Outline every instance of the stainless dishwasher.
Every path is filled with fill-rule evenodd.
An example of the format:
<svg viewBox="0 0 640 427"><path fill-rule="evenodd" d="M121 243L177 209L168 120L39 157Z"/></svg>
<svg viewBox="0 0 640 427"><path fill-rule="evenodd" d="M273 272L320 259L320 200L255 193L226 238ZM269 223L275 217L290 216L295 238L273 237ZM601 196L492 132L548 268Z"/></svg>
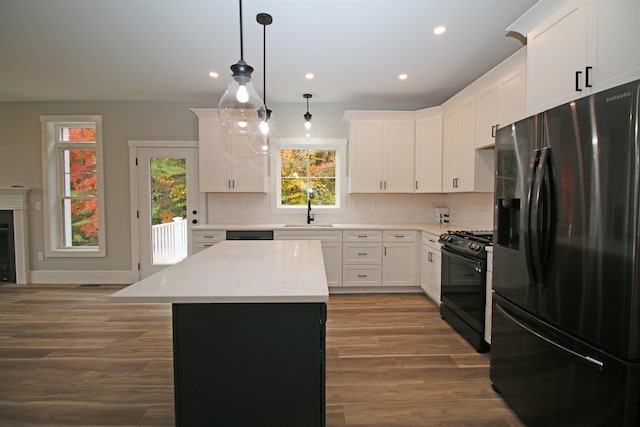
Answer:
<svg viewBox="0 0 640 427"><path fill-rule="evenodd" d="M226 230L226 240L273 240L273 230Z"/></svg>

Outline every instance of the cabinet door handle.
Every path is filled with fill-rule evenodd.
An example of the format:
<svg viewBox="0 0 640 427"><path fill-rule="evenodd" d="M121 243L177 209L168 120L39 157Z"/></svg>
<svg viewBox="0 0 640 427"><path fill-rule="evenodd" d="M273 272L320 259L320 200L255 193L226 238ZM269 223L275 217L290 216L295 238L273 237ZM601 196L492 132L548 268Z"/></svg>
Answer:
<svg viewBox="0 0 640 427"><path fill-rule="evenodd" d="M235 189L235 180L232 180L232 188Z"/></svg>
<svg viewBox="0 0 640 427"><path fill-rule="evenodd" d="M418 182L416 179L415 184L415 188L417 191L418 187Z"/></svg>
<svg viewBox="0 0 640 427"><path fill-rule="evenodd" d="M492 128L491 134L492 138L495 138L497 133L497 130L499 126L499 124L495 124Z"/></svg>
<svg viewBox="0 0 640 427"><path fill-rule="evenodd" d="M430 252L428 252L428 256L427 258L429 262L433 262L432 255L434 255Z"/></svg>
<svg viewBox="0 0 640 427"><path fill-rule="evenodd" d="M379 181L379 189L382 190L383 188L383 186L382 181Z"/></svg>
<svg viewBox="0 0 640 427"><path fill-rule="evenodd" d="M385 245L384 250L384 256L388 255L387 254L387 248Z"/></svg>
<svg viewBox="0 0 640 427"><path fill-rule="evenodd" d="M575 76L575 90L579 92L583 90L582 89L580 86L580 81L582 72L580 71L576 71Z"/></svg>
<svg viewBox="0 0 640 427"><path fill-rule="evenodd" d="M585 87L592 87L592 85L590 81L592 66L587 66L585 69Z"/></svg>

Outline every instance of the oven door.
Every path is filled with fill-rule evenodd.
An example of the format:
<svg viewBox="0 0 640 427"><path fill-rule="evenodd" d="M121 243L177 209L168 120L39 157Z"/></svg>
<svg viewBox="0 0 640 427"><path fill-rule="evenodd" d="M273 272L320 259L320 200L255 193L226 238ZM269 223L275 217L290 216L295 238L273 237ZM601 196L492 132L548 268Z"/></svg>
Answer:
<svg viewBox="0 0 640 427"><path fill-rule="evenodd" d="M487 262L482 259L469 257L455 252L444 246L442 250L442 286L441 290L442 304L475 330L481 334L484 330L486 279L485 267Z"/></svg>

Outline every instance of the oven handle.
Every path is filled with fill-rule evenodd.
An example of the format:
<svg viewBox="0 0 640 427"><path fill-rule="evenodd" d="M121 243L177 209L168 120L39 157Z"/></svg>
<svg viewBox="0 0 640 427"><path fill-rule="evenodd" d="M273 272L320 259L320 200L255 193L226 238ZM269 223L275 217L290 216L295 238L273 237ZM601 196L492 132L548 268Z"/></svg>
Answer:
<svg viewBox="0 0 640 427"><path fill-rule="evenodd" d="M483 272L482 266L482 262L478 260L467 257L459 254L447 249L444 245L441 250L443 255L446 255L464 262L475 266L475 271L479 273ZM443 259L444 261L444 256Z"/></svg>

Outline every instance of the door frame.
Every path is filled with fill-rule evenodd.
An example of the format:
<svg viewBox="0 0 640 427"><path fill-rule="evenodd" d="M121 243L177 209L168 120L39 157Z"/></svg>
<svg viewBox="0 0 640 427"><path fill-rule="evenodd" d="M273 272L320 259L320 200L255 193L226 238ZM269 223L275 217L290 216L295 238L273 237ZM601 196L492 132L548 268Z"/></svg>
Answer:
<svg viewBox="0 0 640 427"><path fill-rule="evenodd" d="M130 199L131 252L131 269L133 281L140 280L140 259L139 226L138 213L139 209L138 188L138 170L136 162L139 148L198 148L198 141L190 140L128 140L129 152ZM196 186L198 189L198 218L206 218L206 199L205 194L199 191L199 184L197 181ZM198 168L198 162L194 165ZM196 170L196 177L199 175Z"/></svg>

